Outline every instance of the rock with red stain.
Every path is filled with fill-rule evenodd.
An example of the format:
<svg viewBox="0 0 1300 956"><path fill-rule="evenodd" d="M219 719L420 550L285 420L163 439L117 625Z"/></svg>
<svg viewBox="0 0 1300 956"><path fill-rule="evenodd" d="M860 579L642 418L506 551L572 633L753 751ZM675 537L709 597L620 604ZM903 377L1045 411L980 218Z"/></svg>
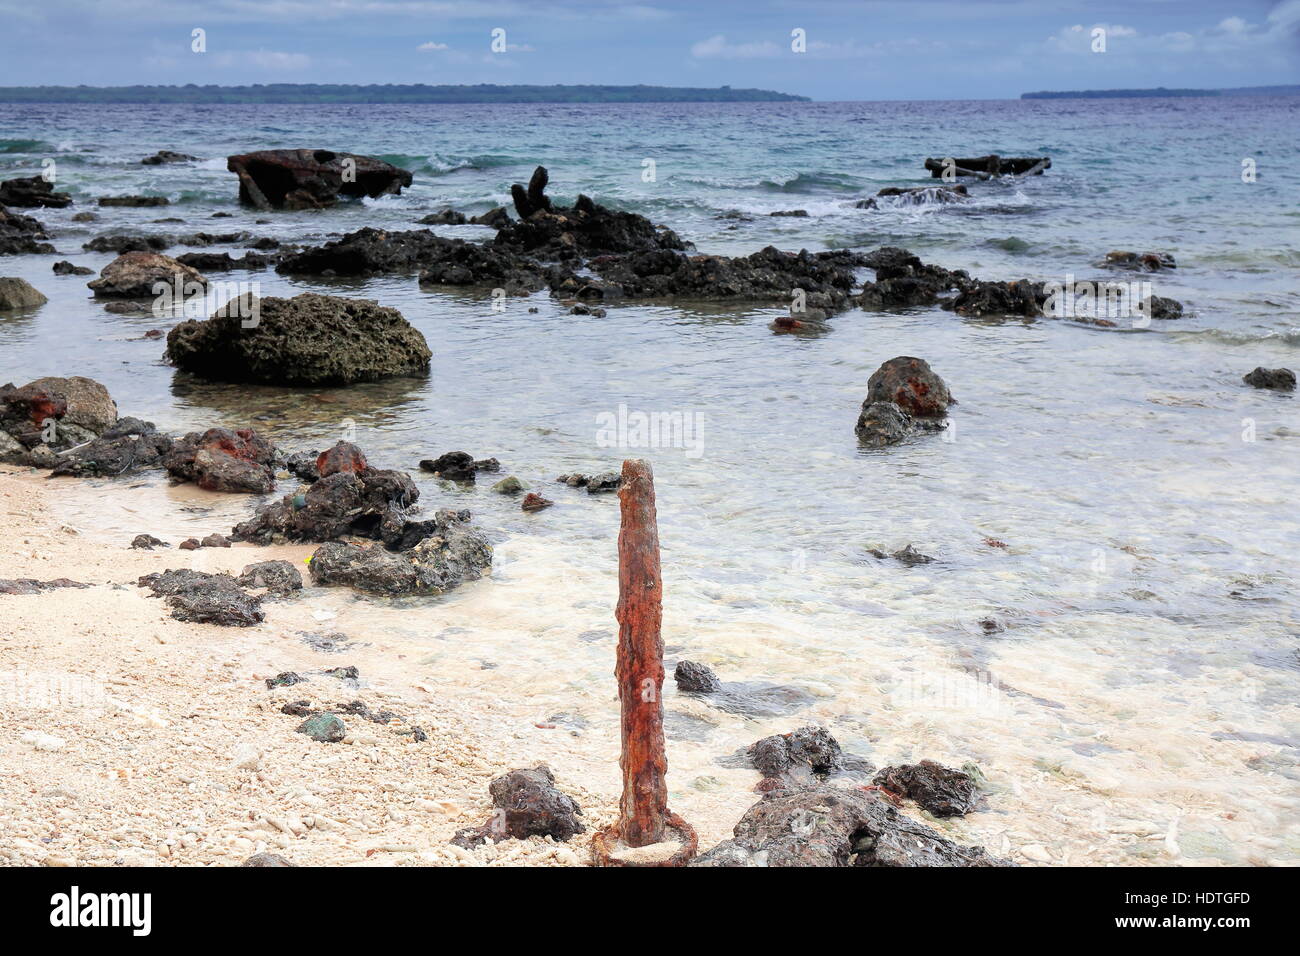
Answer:
<svg viewBox="0 0 1300 956"><path fill-rule="evenodd" d="M892 402L911 416L923 418L938 418L946 415L949 405L956 403L944 381L931 368L925 360L908 356L898 356L883 363L869 379L866 403Z"/></svg>
<svg viewBox="0 0 1300 956"><path fill-rule="evenodd" d="M368 472L370 467L362 450L354 444L340 440L336 445L320 454L316 460L316 468L321 478L341 472L358 474Z"/></svg>
<svg viewBox="0 0 1300 956"><path fill-rule="evenodd" d="M274 446L250 429L231 430L222 428L214 428L202 433L191 433L176 441L163 463L170 476L178 482L193 482L206 490L227 492L268 493L275 488L272 465L275 454Z"/></svg>
<svg viewBox="0 0 1300 956"><path fill-rule="evenodd" d="M522 510L529 512L539 511L552 506L554 502L534 492L529 492L525 496L521 504Z"/></svg>

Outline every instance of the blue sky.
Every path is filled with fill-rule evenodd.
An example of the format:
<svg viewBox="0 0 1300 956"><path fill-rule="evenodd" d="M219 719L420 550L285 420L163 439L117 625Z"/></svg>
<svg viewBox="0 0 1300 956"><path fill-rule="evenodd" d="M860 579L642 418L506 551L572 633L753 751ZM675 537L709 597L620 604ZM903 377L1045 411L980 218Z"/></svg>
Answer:
<svg viewBox="0 0 1300 956"><path fill-rule="evenodd" d="M264 82L415 83L588 83L760 87L807 95L819 100L1006 98L1029 90L1169 86L1219 87L1300 83L1300 0L1133 0L1083 3L1064 0L911 0L907 2L642 0L634 3L596 0L204 0L0 0L0 85L234 84ZM206 30L206 53L191 52L191 31ZM491 52L492 29L505 29L506 52ZM792 51L792 30L804 30L806 52ZM1105 29L1105 52L1093 52L1093 30Z"/></svg>

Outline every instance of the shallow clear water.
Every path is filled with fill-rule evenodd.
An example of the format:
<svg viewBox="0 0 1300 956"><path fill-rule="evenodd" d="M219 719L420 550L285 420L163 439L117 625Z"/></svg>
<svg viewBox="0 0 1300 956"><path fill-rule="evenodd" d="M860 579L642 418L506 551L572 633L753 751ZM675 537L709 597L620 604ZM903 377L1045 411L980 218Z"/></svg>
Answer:
<svg viewBox="0 0 1300 956"><path fill-rule="evenodd" d="M792 716L748 721L674 695L670 763L677 804L730 821L752 800L753 775L713 761L760 736L817 720L877 764L924 757L979 764L994 785L989 811L952 825L957 836L998 847L1037 843L1068 862L1300 862L1297 560L1300 423L1296 396L1254 391L1239 380L1252 367L1300 364L1300 214L1287 185L1300 139L1300 98L1223 100L645 106L274 108L0 107L0 177L34 174L52 156L76 206L39 212L61 255L6 257L0 271L29 279L51 299L42 309L0 317L0 381L79 373L106 383L122 410L172 430L253 424L290 449L332 443L350 427L375 464L415 471L418 460L457 448L495 458L558 506L525 516L515 500L419 477L426 507L470 507L498 546L493 576L443 599L387 605L332 592L341 630L400 648L447 687L510 702L523 729L560 712L588 720L568 759L604 767L616 750L612 668L618 502L552 484L561 472L605 470L632 454L654 461L666 582L665 637L671 656L708 661L725 679L798 684L817 700ZM169 323L109 314L87 297L84 278L51 275L55 258L100 268L113 257L79 251L97 233L235 231L310 242L368 224L402 228L446 204L473 213L498 205L538 162L548 166L557 200L583 193L670 225L704 252L904 245L928 260L990 279L1132 278L1095 267L1110 248L1172 251L1179 269L1143 278L1190 308L1184 320L1105 329L1065 322L968 320L937 309L837 314L820 335L774 336L767 325L780 308L622 305L602 319L573 316L543 293L496 312L485 295L421 291L413 276L331 283L236 271L221 278L259 281L265 295L317 290L374 298L403 311L435 351L430 379L317 391L211 385L173 372L146 331ZM254 214L238 209L225 154L286 146L322 146L387 156L413 170L417 184L401 196L315 213ZM65 483L68 519L120 535L225 530L255 504L239 496L194 496L145 479L125 484ZM924 356L958 396L951 433L883 450L859 450L852 430L870 373L898 354ZM1048 174L1013 184L973 184L969 206L857 211L852 203L884 186L924 183L923 157L988 153L1053 156ZM609 447L600 426L624 404L630 412L679 414L696 429L679 448ZM96 224L70 221L94 196L143 192L168 194L169 208L102 210ZM911 543L939 560L912 570L865 554ZM140 167L138 159L163 147L207 157L198 165ZM488 238L481 227L434 227L439 234ZM1258 182L1240 181L1244 157L1258 161ZM810 217L770 219L764 213L796 207ZM644 158L656 160L656 182L641 181Z"/></svg>

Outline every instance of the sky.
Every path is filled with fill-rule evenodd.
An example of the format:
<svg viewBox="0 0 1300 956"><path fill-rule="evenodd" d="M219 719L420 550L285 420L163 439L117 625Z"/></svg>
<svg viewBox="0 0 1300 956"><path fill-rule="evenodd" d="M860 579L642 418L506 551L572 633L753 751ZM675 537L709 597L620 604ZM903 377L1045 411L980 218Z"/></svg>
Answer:
<svg viewBox="0 0 1300 956"><path fill-rule="evenodd" d="M0 86L71 85L308 83L555 84L573 83L756 87L832 100L1012 98L1031 90L1172 87L1232 87L1300 83L1300 0L1126 0L1117 3L1052 0L909 0L905 2L747 0L242 0L0 0ZM202 30L203 51L195 51L194 30Z"/></svg>

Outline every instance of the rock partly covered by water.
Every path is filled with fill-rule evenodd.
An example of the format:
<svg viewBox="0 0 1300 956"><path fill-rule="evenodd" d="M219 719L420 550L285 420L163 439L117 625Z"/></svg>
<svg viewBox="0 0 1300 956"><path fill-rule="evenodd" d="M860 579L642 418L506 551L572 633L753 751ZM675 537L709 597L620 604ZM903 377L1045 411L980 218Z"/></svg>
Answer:
<svg viewBox="0 0 1300 956"><path fill-rule="evenodd" d="M746 752L751 763L765 779L781 786L793 786L811 782L817 777L823 777L845 769L845 756L840 745L825 728L809 725L786 734L773 735L762 739L750 746Z"/></svg>
<svg viewBox="0 0 1300 956"><path fill-rule="evenodd" d="M261 209L283 208L288 209L324 208L336 203L340 197L357 198L399 193L414 181L411 173L377 158L357 154L319 149L276 149L229 156L226 167L239 177L239 198L242 203Z"/></svg>
<svg viewBox="0 0 1300 956"><path fill-rule="evenodd" d="M52 470L52 476L97 477L115 477L136 472L142 469L161 467L164 459L173 447L172 437L158 431L153 423L128 416L120 419L89 443L76 446L58 455L57 461Z"/></svg>
<svg viewBox="0 0 1300 956"><path fill-rule="evenodd" d="M52 183L39 176L11 179L0 183L0 205L18 208L63 208L71 204L72 200L69 194L55 191Z"/></svg>
<svg viewBox="0 0 1300 956"><path fill-rule="evenodd" d="M870 311L928 305L937 302L941 294L953 290L962 290L972 285L974 281L964 270L951 270L924 263L910 251L897 247L881 247L860 257L861 263L875 271L876 281L866 283L855 299L857 306Z"/></svg>
<svg viewBox="0 0 1300 956"><path fill-rule="evenodd" d="M944 382L924 360L909 356L900 356L884 362L868 380L868 394L863 403L855 430L861 444L877 447L896 443L915 433L941 429L949 406L956 403Z"/></svg>
<svg viewBox="0 0 1300 956"><path fill-rule="evenodd" d="M567 841L575 834L584 832L585 827L578 818L583 812L574 800L555 786L555 777L544 763L535 768L516 770L495 779L488 786L496 812L483 826L459 830L451 842L469 849L489 841L498 842L507 838L524 839L534 836L548 837L558 841Z"/></svg>
<svg viewBox="0 0 1300 956"><path fill-rule="evenodd" d="M170 476L177 482L191 482L208 491L266 494L274 490L274 465L277 451L271 443L250 429L213 428L201 433L194 431L175 441L163 464Z"/></svg>
<svg viewBox="0 0 1300 956"><path fill-rule="evenodd" d="M855 254L840 252L783 252L771 246L745 257L689 256L664 250L594 260L590 265L600 278L593 280L570 274L551 284L553 293L591 300L617 300L621 298L682 298L694 300L732 300L780 303L788 307L795 306L795 290L802 290L805 308L832 311L847 307L854 284Z"/></svg>
<svg viewBox="0 0 1300 956"><path fill-rule="evenodd" d="M183 297L189 296L191 290L201 291L207 287L207 279L196 270L170 257L156 252L134 251L124 253L104 267L100 276L87 284L98 298L152 298L160 294L155 291L155 284L162 283L174 289L179 286Z"/></svg>
<svg viewBox="0 0 1300 956"><path fill-rule="evenodd" d="M151 156L143 158L140 162L144 165L158 165L198 161L198 157L169 150L160 150Z"/></svg>
<svg viewBox="0 0 1300 956"><path fill-rule="evenodd" d="M419 465L421 469L441 478L453 481L474 482L478 472L500 472L500 462L494 458L477 460L463 450L445 453L434 459L420 460Z"/></svg>
<svg viewBox="0 0 1300 956"><path fill-rule="evenodd" d="M309 568L313 583L320 585L347 585L361 591L385 595L445 593L468 581L478 580L491 565L492 548L485 534L462 519L459 513L439 512L427 534L407 550L395 553L378 546L369 547L348 542L334 541L325 543L313 554Z"/></svg>
<svg viewBox="0 0 1300 956"><path fill-rule="evenodd" d="M24 279L15 277L0 277L0 310L11 310L31 308L42 305L48 302L48 298Z"/></svg>
<svg viewBox="0 0 1300 956"><path fill-rule="evenodd" d="M524 295L547 287L548 282L545 270L531 258L493 246L456 240L444 240L438 244L431 245L422 257L419 281L422 286L475 286L501 288L511 295Z"/></svg>
<svg viewBox="0 0 1300 956"><path fill-rule="evenodd" d="M49 238L43 226L37 219L10 211L0 203L0 255L25 254L47 254L54 253L55 249L50 243L42 241Z"/></svg>
<svg viewBox="0 0 1300 956"><path fill-rule="evenodd" d="M389 377L427 374L432 354L424 338L396 309L383 307L372 301L305 292L290 299L275 297L248 298L236 308L225 307L206 320L187 320L169 331L166 358L179 368L212 380L290 385L344 385Z"/></svg>
<svg viewBox="0 0 1300 956"><path fill-rule="evenodd" d="M138 585L152 590L155 596L165 597L174 618L183 621L245 627L257 624L264 620L260 598L245 591L234 578L227 574L212 574L186 569L169 570L146 575L139 578Z"/></svg>
<svg viewBox="0 0 1300 956"><path fill-rule="evenodd" d="M1176 268L1176 261L1171 254L1163 252L1149 252L1140 253L1122 250L1108 252L1103 263L1107 266L1135 271L1162 271Z"/></svg>
<svg viewBox="0 0 1300 956"><path fill-rule="evenodd" d="M887 187L879 190L875 196L860 201L854 204L858 209L876 209L885 206L927 206L966 202L970 198L966 185L951 186ZM881 203L882 199L892 200L888 203Z"/></svg>
<svg viewBox="0 0 1300 956"><path fill-rule="evenodd" d="M1031 281L1026 279L1006 282L975 281L967 288L961 290L957 296L943 303L943 307L960 315L981 316L985 315L1035 317L1043 315L1043 310L1051 295L1044 283Z"/></svg>
<svg viewBox="0 0 1300 956"><path fill-rule="evenodd" d="M1012 864L989 855L983 848L958 845L902 813L876 792L822 784L771 792L746 812L734 829L734 836L694 859L692 866L846 867L851 866L904 867L1003 866Z"/></svg>
<svg viewBox="0 0 1300 956"><path fill-rule="evenodd" d="M1297 377L1295 372L1287 368L1266 369L1260 366L1243 376L1243 382L1256 388L1284 391L1295 390L1297 383Z"/></svg>
<svg viewBox="0 0 1300 956"><path fill-rule="evenodd" d="M975 778L964 771L946 767L934 761L923 760L917 764L890 766L879 771L873 780L874 784L896 795L910 799L937 817L962 816L974 809L981 798Z"/></svg>

